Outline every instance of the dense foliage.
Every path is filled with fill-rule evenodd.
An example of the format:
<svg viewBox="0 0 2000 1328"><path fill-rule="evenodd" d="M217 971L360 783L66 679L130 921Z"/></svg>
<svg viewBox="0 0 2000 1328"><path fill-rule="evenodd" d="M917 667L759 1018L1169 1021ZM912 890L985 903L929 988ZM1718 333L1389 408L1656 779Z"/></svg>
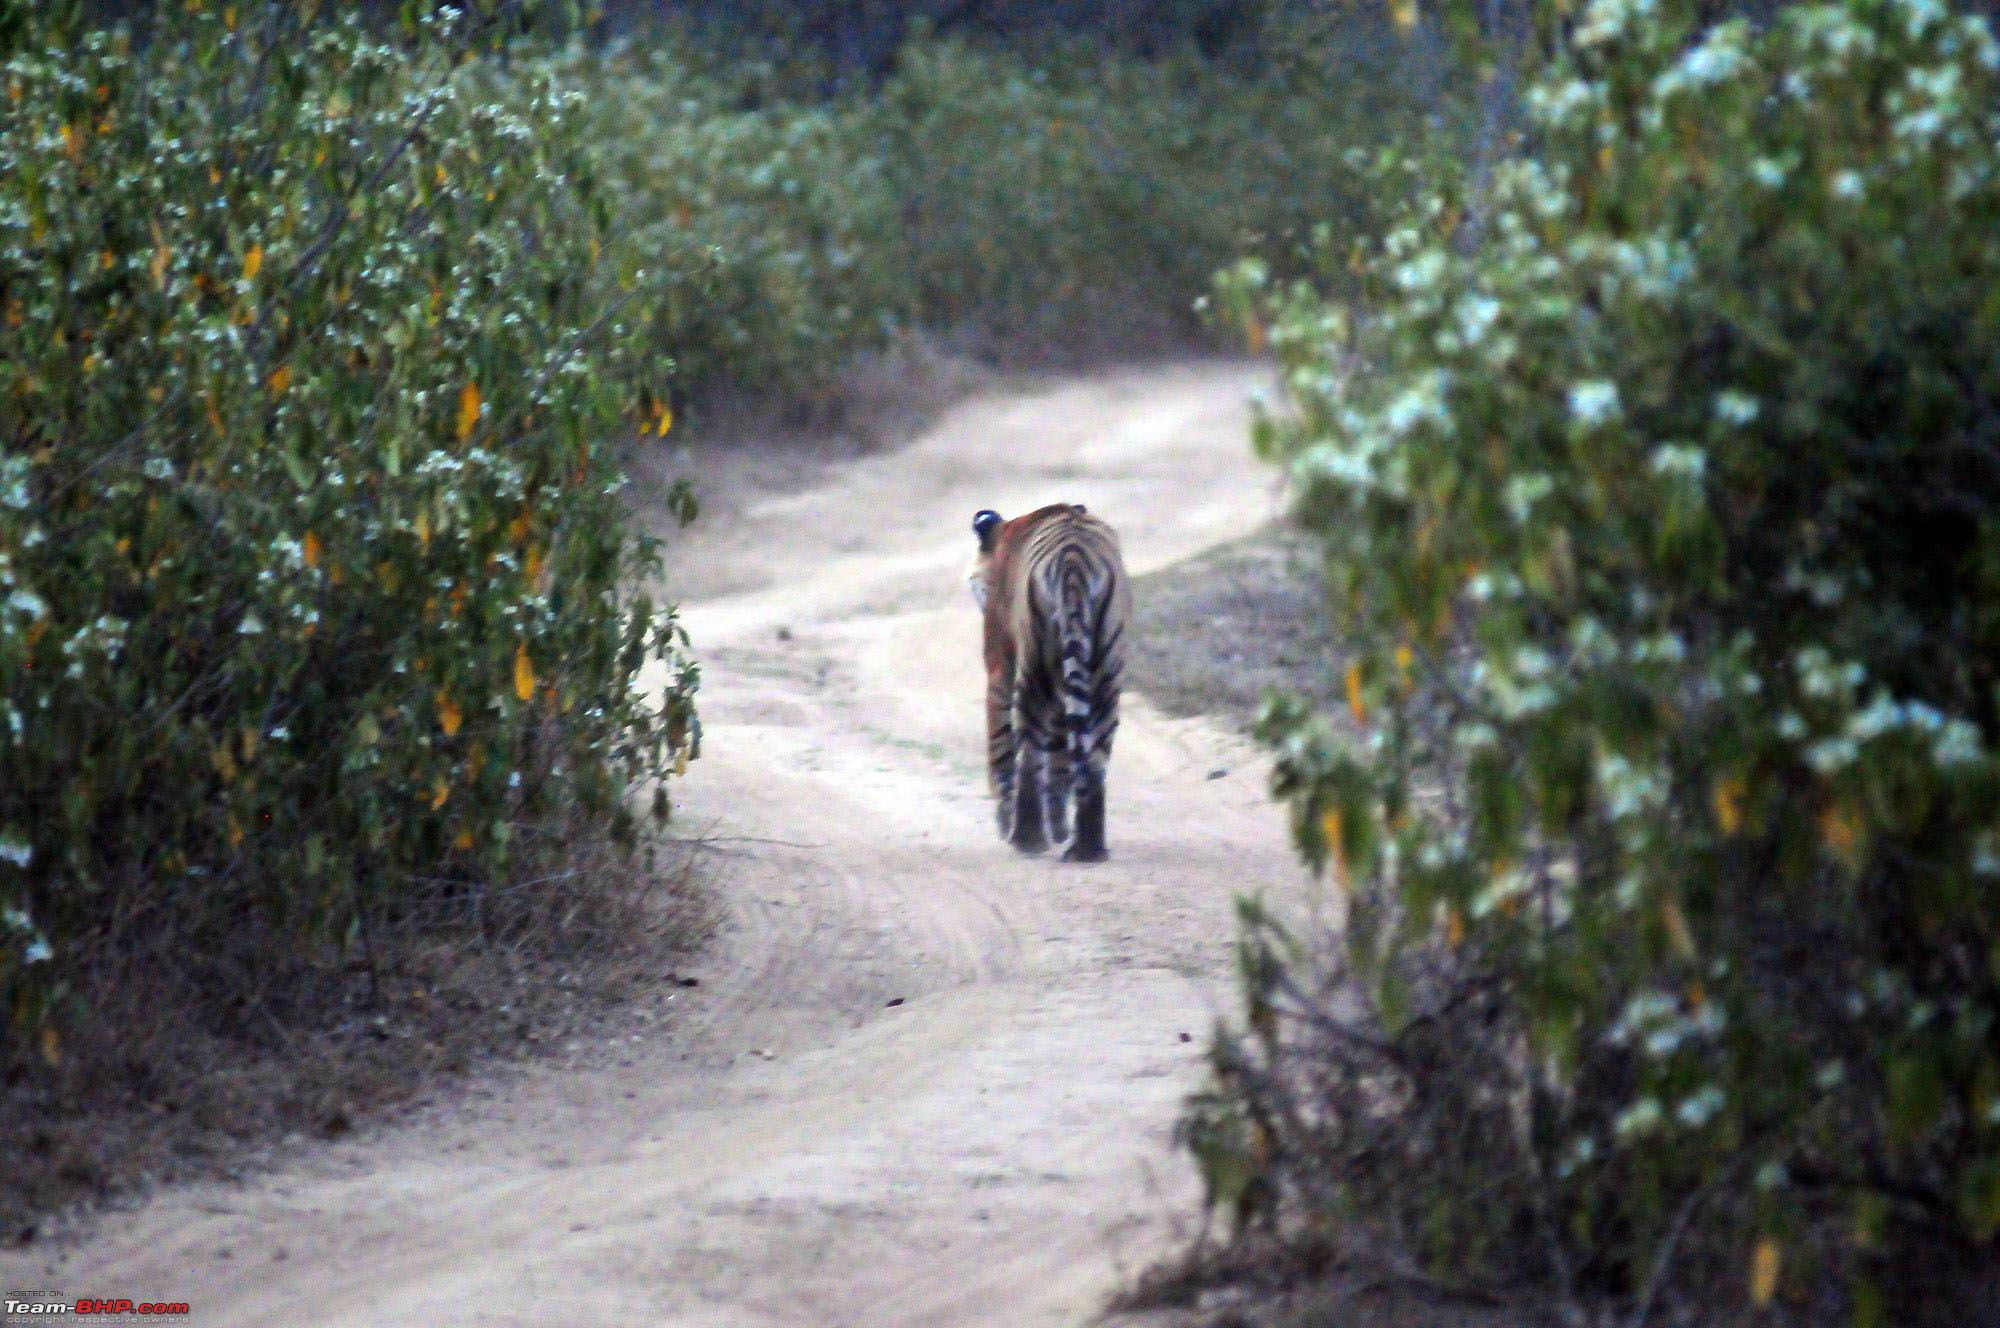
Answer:
<svg viewBox="0 0 2000 1328"><path fill-rule="evenodd" d="M32 6L6 5L0 73L0 907L0 1003L22 1029L49 1018L76 939L113 922L226 929L253 915L281 935L351 947L416 889L472 889L514 876L562 827L629 829L628 799L691 752L693 678L672 615L628 589L651 555L621 514L608 441L662 416L641 403L664 373L634 355L657 284L600 259L611 222L576 96L541 65L480 56L481 19L446 10L388 38L287 5L216 7L169 10L141 48L117 32L73 30ZM665 680L647 696L636 684L649 665Z"/></svg>
<svg viewBox="0 0 2000 1328"><path fill-rule="evenodd" d="M1067 357L1187 337L1198 330L1190 308L1216 269L1250 251L1295 270L1315 223L1371 226L1384 214L1369 167L1375 146L1423 129L1442 142L1456 132L1455 105L1388 23L1363 14L1272 29L1286 55L1249 74L1184 56L1148 63L1085 44L1054 44L1036 53L930 37L912 38L881 83L824 95L824 68L808 51L745 42L710 47L669 33L566 57L616 184L619 239L629 262L663 270L672 288L657 317L654 343L678 362L680 391L728 380L767 393L810 393L825 386L856 353L919 327L976 350Z"/></svg>
<svg viewBox="0 0 2000 1328"><path fill-rule="evenodd" d="M1242 270L1226 287L1239 316L1271 320L1291 407L1260 424L1261 446L1290 468L1302 519L1322 538L1353 653L1341 724L1280 702L1265 717L1301 849L1350 891L1341 954L1323 962L1254 908L1244 941L1251 1029L1218 1045L1219 1082L1187 1127L1224 1196L1253 1206L1287 1192L1315 1214L1351 1210L1446 1281L1502 1287L1525 1275L1565 1295L1699 1320L1920 1322L1924 1303L2000 1255L2000 398L2000 51L1987 22L1928 0L1845 0L1708 26L1668 0L1594 0L1528 94L1525 151L1493 172L1490 192L1444 190L1373 248L1365 313Z"/></svg>

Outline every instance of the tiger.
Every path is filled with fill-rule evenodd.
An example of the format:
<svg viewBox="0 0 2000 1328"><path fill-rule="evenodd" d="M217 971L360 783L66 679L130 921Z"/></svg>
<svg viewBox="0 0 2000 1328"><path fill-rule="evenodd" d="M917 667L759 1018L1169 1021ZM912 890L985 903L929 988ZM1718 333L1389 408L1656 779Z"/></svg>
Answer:
<svg viewBox="0 0 2000 1328"><path fill-rule="evenodd" d="M1008 521L989 508L975 513L972 526L979 547L966 581L983 615L989 781L1001 836L1016 849L1032 855L1063 842L1065 862L1102 862L1108 857L1105 833L1105 777L1117 724L1126 632L1132 596L1118 538L1111 527L1078 504L1053 504ZM1073 838L1068 824L1072 797L1075 805Z"/></svg>

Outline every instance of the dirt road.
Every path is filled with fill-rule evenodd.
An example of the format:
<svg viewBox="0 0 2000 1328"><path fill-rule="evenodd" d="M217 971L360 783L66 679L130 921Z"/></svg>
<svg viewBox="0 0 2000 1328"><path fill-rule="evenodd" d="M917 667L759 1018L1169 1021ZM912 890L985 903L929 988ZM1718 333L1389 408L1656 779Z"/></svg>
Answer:
<svg viewBox="0 0 2000 1328"><path fill-rule="evenodd" d="M577 1073L533 1072L489 1097L323 1150L243 1185L184 1187L106 1222L84 1246L0 1257L0 1290L189 1301L202 1325L651 1324L836 1328L1069 1325L1087 1320L1111 1288L1159 1250L1168 1218L1188 1214L1192 1182L1167 1135L1216 1010L1226 1006L1231 894L1259 883L1290 890L1299 878L1253 752L1202 721L1167 721L1133 698L1110 772L1112 863L1092 868L1015 857L997 839L984 785L976 615L962 585L972 512L1080 500L1121 528L1134 571L1155 568L1252 528L1272 512L1270 479L1247 460L1244 404L1254 370L1205 364L1133 371L971 400L909 448L834 466L802 491L768 494L675 539L676 586L705 668L706 754L681 787L680 823L718 837L709 857L728 916L672 1026Z"/></svg>

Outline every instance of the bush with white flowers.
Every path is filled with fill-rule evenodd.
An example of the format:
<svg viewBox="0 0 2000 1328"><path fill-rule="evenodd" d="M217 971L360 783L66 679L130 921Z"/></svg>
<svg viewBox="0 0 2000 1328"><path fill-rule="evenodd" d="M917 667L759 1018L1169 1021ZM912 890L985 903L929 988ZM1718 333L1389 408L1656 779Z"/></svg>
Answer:
<svg viewBox="0 0 2000 1328"><path fill-rule="evenodd" d="M2000 84L1990 23L1930 0L1856 0L1781 8L1763 29L1665 0L1596 0L1526 98L1526 143L1479 197L1444 191L1375 247L1368 300L1338 308L1306 287L1275 294L1252 267L1223 283L1238 316L1270 322L1290 396L1257 430L1266 455L1290 469L1300 517L1324 542L1337 617L1355 641L1341 725L1281 702L1265 716L1302 851L1353 891L1338 963L1315 966L1254 908L1245 942L1252 1031L1219 1046L1220 1081L1189 1122L1209 1154L1375 1220L1440 1273L1497 1287L1517 1278L1658 1311L1671 1287L1696 1288L1716 1323L1742 1311L1913 1323L1960 1269L1991 1265L2000 1228ZM1295 1059L1319 1019L1313 980L1337 966L1365 985L1371 1080L1343 1115L1299 1085L1331 1080ZM1478 1148L1451 1151L1433 1114L1448 1101ZM1467 1086L1440 1067L1473 1043L1490 1049Z"/></svg>

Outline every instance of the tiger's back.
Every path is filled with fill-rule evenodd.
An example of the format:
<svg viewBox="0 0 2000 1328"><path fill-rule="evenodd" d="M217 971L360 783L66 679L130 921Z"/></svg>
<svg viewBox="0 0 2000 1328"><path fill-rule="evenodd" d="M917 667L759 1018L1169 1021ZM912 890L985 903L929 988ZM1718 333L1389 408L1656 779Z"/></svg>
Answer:
<svg viewBox="0 0 2000 1328"><path fill-rule="evenodd" d="M974 517L981 548L970 581L983 608L990 779L1002 834L1016 847L1032 853L1068 838L1070 803L1075 802L1075 834L1064 855L1068 861L1096 861L1105 858L1104 776L1117 726L1130 591L1115 531L1078 505L1054 504L1008 522L988 510Z"/></svg>

